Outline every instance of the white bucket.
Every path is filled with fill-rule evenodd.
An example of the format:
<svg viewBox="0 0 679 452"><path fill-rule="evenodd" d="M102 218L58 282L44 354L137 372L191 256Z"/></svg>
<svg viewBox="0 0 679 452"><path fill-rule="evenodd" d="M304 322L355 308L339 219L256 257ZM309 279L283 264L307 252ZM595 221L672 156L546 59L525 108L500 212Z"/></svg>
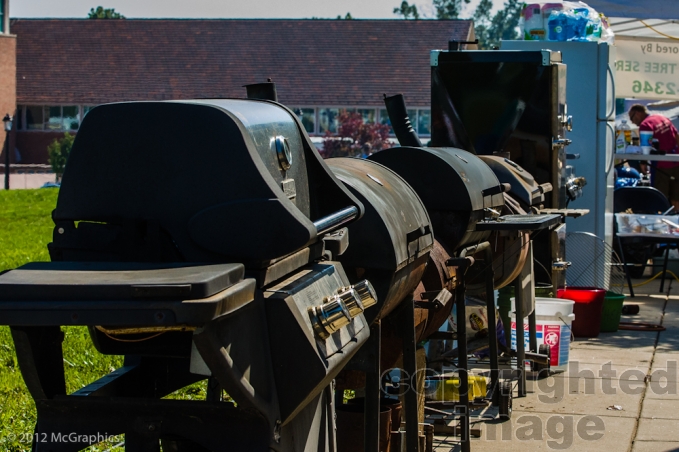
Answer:
<svg viewBox="0 0 679 452"><path fill-rule="evenodd" d="M574 301L565 299L535 297L536 321L536 334L538 347L545 343L550 346L551 358L551 370L567 372L568 367L571 332L571 325L575 317L573 313ZM511 321L511 348L516 349L517 341L516 328L515 300L512 296L510 313ZM529 330L528 319L524 318L524 341L525 349L529 350Z"/></svg>

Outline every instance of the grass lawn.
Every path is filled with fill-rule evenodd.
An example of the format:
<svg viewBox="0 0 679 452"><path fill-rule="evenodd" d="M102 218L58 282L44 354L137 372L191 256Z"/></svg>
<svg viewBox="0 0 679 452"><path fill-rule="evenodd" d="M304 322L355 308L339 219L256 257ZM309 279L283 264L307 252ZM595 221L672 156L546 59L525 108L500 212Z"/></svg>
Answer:
<svg viewBox="0 0 679 452"><path fill-rule="evenodd" d="M0 272L34 261L50 261L46 245L51 241L53 225L51 213L56 204L58 189L49 189L0 191ZM0 451L22 451L31 449L30 439L35 425L36 415L34 403L27 390L19 370L14 351L13 341L8 327L0 326ZM67 388L69 393L81 388L122 365L122 357L101 355L94 348L85 327L62 327L66 337L63 346ZM204 384L199 383L174 394L172 398L192 399L204 397ZM114 444L101 444L88 450L109 450Z"/></svg>

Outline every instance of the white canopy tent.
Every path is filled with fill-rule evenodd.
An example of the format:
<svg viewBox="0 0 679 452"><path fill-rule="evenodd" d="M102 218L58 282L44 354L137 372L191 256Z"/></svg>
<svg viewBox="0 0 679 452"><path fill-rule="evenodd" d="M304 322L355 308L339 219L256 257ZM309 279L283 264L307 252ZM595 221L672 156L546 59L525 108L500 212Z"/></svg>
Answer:
<svg viewBox="0 0 679 452"><path fill-rule="evenodd" d="M679 40L679 15L677 19L638 19L622 17L609 17L609 22L616 36L651 38L658 38L675 39Z"/></svg>
<svg viewBox="0 0 679 452"><path fill-rule="evenodd" d="M615 37L617 51L616 96L630 98L626 103L625 110L635 101L647 104L652 113L660 113L672 119L675 125L679 126L679 0L583 0L591 7L607 16ZM628 115L622 113L616 120L626 119ZM663 68L670 69L663 73ZM674 73L670 73L674 67Z"/></svg>
<svg viewBox="0 0 679 452"><path fill-rule="evenodd" d="M608 17L639 19L679 19L679 1L675 0L584 0L587 4L599 12L603 13Z"/></svg>

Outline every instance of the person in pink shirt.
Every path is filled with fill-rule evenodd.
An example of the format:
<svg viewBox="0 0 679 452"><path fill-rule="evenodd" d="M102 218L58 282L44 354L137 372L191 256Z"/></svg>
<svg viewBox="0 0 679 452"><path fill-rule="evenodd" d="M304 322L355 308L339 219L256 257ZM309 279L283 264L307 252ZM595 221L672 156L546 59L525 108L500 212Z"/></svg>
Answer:
<svg viewBox="0 0 679 452"><path fill-rule="evenodd" d="M679 133L670 120L664 116L659 114L649 114L645 105L639 104L634 104L629 109L628 114L631 122L638 126L640 131L649 131L653 132L653 138L658 140L660 150L666 152L666 154L675 154L679 153ZM654 186L666 195L675 208L679 210L679 163L673 162L665 162L661 161L657 163L657 170L655 176Z"/></svg>

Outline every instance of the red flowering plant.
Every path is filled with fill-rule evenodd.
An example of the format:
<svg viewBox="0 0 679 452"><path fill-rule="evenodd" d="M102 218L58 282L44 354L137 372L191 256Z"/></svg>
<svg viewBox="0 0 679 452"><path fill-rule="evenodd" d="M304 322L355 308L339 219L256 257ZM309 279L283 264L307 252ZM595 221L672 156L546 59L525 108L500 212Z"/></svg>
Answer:
<svg viewBox="0 0 679 452"><path fill-rule="evenodd" d="M338 130L336 135L327 130L323 142L323 150L319 152L324 158L341 157L366 157L370 154L392 146L388 139L391 128L387 125L374 123L365 123L361 114L357 112L348 112L344 110L338 114Z"/></svg>

